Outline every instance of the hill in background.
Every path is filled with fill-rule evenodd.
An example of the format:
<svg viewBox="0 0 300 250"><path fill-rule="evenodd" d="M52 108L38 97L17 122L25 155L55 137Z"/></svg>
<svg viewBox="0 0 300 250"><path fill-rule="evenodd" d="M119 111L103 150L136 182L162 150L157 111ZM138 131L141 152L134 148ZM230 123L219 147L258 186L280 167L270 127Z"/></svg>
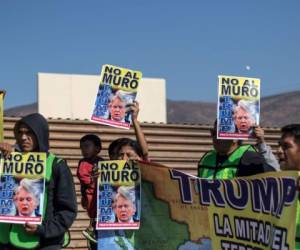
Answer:
<svg viewBox="0 0 300 250"><path fill-rule="evenodd" d="M292 123L300 123L300 91L292 92L261 98L261 126L266 127L280 127ZM217 103L198 102L180 101L176 101L168 100L167 105L167 118L168 122L173 123L189 123L212 124L216 117L217 107Z"/></svg>
<svg viewBox="0 0 300 250"><path fill-rule="evenodd" d="M261 98L261 126L266 127L279 127L291 123L300 123L300 91L297 91ZM167 119L168 123L204 124L212 124L216 117L217 103L184 101L179 101L167 100ZM30 113L37 112L37 102L32 104L24 105L4 110L4 116L23 116Z"/></svg>
<svg viewBox="0 0 300 250"><path fill-rule="evenodd" d="M37 112L38 108L38 107L37 103L33 103L31 104L23 105L10 108L4 110L4 116L13 117L22 117L28 114Z"/></svg>

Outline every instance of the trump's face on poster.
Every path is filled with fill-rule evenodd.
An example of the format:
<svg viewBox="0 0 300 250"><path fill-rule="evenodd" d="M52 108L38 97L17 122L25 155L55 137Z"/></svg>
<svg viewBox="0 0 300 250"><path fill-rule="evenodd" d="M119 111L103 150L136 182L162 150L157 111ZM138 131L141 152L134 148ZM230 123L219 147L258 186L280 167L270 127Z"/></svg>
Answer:
<svg viewBox="0 0 300 250"><path fill-rule="evenodd" d="M240 107L238 107L235 112L234 115L234 119L237 130L241 133L248 133L255 124L255 120L254 120L249 112L244 109Z"/></svg>
<svg viewBox="0 0 300 250"><path fill-rule="evenodd" d="M116 216L119 222L129 222L133 220L133 215L135 214L136 210L135 206L132 201L120 195L115 199L114 209Z"/></svg>
<svg viewBox="0 0 300 250"><path fill-rule="evenodd" d="M36 198L33 194L29 192L25 189L24 188L20 188L18 192L15 195L14 200L17 211L17 215L22 216L35 216L35 210L37 207L38 206L38 202Z"/></svg>
<svg viewBox="0 0 300 250"><path fill-rule="evenodd" d="M110 119L114 121L124 121L125 116L126 112L125 102L118 96L114 96L109 104Z"/></svg>

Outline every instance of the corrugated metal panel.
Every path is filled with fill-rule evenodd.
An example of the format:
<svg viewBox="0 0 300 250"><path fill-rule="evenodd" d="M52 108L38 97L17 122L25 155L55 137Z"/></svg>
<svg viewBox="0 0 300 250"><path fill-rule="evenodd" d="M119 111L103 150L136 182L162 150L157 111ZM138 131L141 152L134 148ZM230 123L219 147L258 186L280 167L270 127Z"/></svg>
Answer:
<svg viewBox="0 0 300 250"><path fill-rule="evenodd" d="M206 125L158 124L142 124L142 128L145 134L149 147L149 152L151 160L173 168L179 169L191 174L196 174L198 159L208 150L212 148L209 130L212 126ZM80 193L79 182L76 176L76 170L78 162L81 157L79 146L79 141L82 136L88 133L95 133L102 139L103 147L101 154L105 159L108 159L107 147L115 139L122 137L126 137L135 138L133 129L128 130L112 128L112 127L95 124L88 121L72 120L55 120L49 119L50 131L50 148L53 153L67 160L73 174L76 187L79 212L76 220L71 229L72 241L68 248L80 250L87 249L86 242L80 232L88 226L88 218L86 213L80 205ZM4 134L6 142L14 143L13 128L15 122L18 118L10 118L6 117L4 124ZM265 128L265 136L267 143L275 149L279 138L280 130L277 128Z"/></svg>

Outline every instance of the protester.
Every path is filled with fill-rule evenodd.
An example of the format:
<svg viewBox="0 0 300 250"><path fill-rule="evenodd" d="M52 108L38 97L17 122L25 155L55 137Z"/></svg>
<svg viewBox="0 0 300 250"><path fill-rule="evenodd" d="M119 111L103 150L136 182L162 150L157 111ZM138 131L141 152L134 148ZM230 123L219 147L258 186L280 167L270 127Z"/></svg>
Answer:
<svg viewBox="0 0 300 250"><path fill-rule="evenodd" d="M123 95L120 94L120 92L116 92L111 98L108 106L109 112L109 116L111 120L119 122L125 122L126 110L126 100L125 100Z"/></svg>
<svg viewBox="0 0 300 250"><path fill-rule="evenodd" d="M28 216L33 217L41 215L36 210L38 207L40 203L40 198L41 190L39 186L38 180L32 180L25 178L20 181L19 185L15 188L14 202L16 207L16 215L21 216Z"/></svg>
<svg viewBox="0 0 300 250"><path fill-rule="evenodd" d="M77 176L80 181L81 189L81 204L83 208L87 210L88 215L90 219L90 223L88 227L83 232L84 236L89 240L95 243L97 242L95 238L95 229L96 207L96 182L93 178L93 168L99 161L103 161L104 159L98 155L102 149L102 145L101 140L97 135L93 134L87 134L80 139L80 146L83 158L79 162L77 170Z"/></svg>
<svg viewBox="0 0 300 250"><path fill-rule="evenodd" d="M268 165L273 167L275 169L273 170L279 171L280 169L280 165L272 151L271 147L266 144L264 136L264 130L260 127L259 126L254 128L254 133L257 142L256 147L259 153L263 156L265 160Z"/></svg>
<svg viewBox="0 0 300 250"><path fill-rule="evenodd" d="M282 127L281 132L282 133L281 138L281 146L285 156L286 164L286 170L291 170L300 171L300 124L292 124ZM298 200L297 212L296 225L296 242L295 249L300 249L300 204Z"/></svg>
<svg viewBox="0 0 300 250"><path fill-rule="evenodd" d="M128 107L132 113L132 121L137 141L133 140L129 138L121 138L117 139L110 144L108 150L110 159L113 160L129 160L127 159L136 160L148 160L148 146L145 137L138 120L139 106L138 102L135 102Z"/></svg>
<svg viewBox="0 0 300 250"><path fill-rule="evenodd" d="M281 130L282 135L281 138L281 146L283 150L284 153L287 166L287 169L300 171L300 124L289 124L291 125L284 126Z"/></svg>
<svg viewBox="0 0 300 250"><path fill-rule="evenodd" d="M118 189L116 194L114 198L114 206L113 204L115 214L116 216L116 222L125 223L135 222L133 217L136 211L135 200L135 191L134 187L132 187L120 186Z"/></svg>
<svg viewBox="0 0 300 250"><path fill-rule="evenodd" d="M130 104L129 109L132 114L132 121L135 132L136 137L136 141L129 138L120 138L115 140L110 144L108 149L109 153L110 160L148 160L148 146L143 132L137 119L139 111L139 105L136 101L131 105ZM106 249L110 249L112 250L119 249L119 247L116 243L117 239L122 239L128 250L132 250L134 249L131 243L128 238L134 239L134 230L102 230L98 232L97 250ZM126 236L124 235L126 231Z"/></svg>
<svg viewBox="0 0 300 250"><path fill-rule="evenodd" d="M200 160L198 164L198 176L202 178L217 179L231 179L235 177L242 176L249 176L273 170L273 168L267 165L263 157L257 152L253 146L249 145L241 145L240 141L234 140L227 140L217 139L217 122L215 122L214 127L211 131L212 140L214 149L206 153Z"/></svg>
<svg viewBox="0 0 300 250"><path fill-rule="evenodd" d="M280 165L280 167L282 170L286 170L288 167L286 162L286 158L285 157L284 152L281 145L281 141L278 142L278 147L276 151L276 156L278 161Z"/></svg>
<svg viewBox="0 0 300 250"><path fill-rule="evenodd" d="M253 131L253 126L255 126L255 116L254 118L255 111L253 110L255 106L250 102L248 102L244 100L241 100L234 106L233 111L233 117L235 124L236 128L236 132L241 133L251 134Z"/></svg>
<svg viewBox="0 0 300 250"><path fill-rule="evenodd" d="M15 250L20 249L25 249L56 250L61 249L64 242L64 236L72 224L75 219L77 212L76 195L72 175L65 161L57 157L53 154L49 152L49 130L47 120L41 115L37 113L25 116L15 124L14 133L17 145L21 152L47 152L46 177L46 186L45 197L47 204L43 208L43 220L41 225L26 223L25 225L4 223L0 223L0 249L11 249ZM9 153L11 146L0 144L0 150Z"/></svg>
<svg viewBox="0 0 300 250"><path fill-rule="evenodd" d="M129 138L121 138L114 140L109 146L108 153L109 151L109 158L112 160L139 160L146 159L145 155L144 155L141 147L138 143L138 142Z"/></svg>

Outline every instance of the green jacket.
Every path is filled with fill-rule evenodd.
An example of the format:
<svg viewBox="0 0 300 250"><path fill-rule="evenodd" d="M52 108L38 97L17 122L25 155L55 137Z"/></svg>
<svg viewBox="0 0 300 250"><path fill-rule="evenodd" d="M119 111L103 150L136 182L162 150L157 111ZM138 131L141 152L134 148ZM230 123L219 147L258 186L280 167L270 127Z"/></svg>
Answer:
<svg viewBox="0 0 300 250"><path fill-rule="evenodd" d="M217 154L216 150L212 150L206 153L200 160L198 164L198 175L200 178L217 179L231 179L235 177L237 173L241 157L248 151L252 151L255 152L255 150L253 146L249 145L242 145L237 148L222 164L217 165Z"/></svg>

